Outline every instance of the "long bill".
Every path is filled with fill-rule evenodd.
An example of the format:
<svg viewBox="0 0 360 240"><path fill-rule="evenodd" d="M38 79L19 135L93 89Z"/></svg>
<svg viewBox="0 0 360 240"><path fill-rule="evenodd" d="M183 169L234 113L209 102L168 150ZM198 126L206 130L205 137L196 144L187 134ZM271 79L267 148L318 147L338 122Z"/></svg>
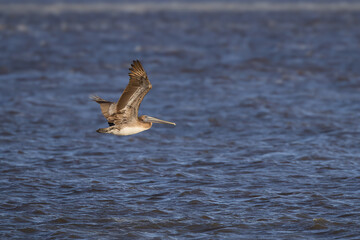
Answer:
<svg viewBox="0 0 360 240"><path fill-rule="evenodd" d="M166 124L177 125L173 122L171 122L163 120L148 116L146 116L145 120L144 118L145 122L157 123Z"/></svg>

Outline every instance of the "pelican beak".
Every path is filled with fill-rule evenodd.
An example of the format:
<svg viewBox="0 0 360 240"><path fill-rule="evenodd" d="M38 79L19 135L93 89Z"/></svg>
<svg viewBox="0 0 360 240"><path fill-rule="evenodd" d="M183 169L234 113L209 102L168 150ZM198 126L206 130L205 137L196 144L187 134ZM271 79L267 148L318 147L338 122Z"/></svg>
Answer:
<svg viewBox="0 0 360 240"><path fill-rule="evenodd" d="M148 116L146 116L145 120L144 118L145 122L157 123L166 124L177 125L173 122L171 122L163 120Z"/></svg>

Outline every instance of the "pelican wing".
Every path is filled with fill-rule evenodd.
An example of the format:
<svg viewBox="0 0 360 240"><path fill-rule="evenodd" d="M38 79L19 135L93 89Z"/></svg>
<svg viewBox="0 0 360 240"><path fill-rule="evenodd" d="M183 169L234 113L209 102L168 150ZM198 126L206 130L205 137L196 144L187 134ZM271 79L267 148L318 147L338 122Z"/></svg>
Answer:
<svg viewBox="0 0 360 240"><path fill-rule="evenodd" d="M100 104L101 111L105 118L108 119L110 117L109 110L110 106L115 103L113 103L109 101L103 99L98 96L94 95L90 96L90 99L98 103L99 104Z"/></svg>
<svg viewBox="0 0 360 240"><path fill-rule="evenodd" d="M140 61L136 60L131 65L129 76L130 78L129 83L122 94L117 103L116 108L117 112L124 110L127 112L131 109L131 116L138 118L138 110L141 103L143 99L152 87L152 86L148 78L146 73L141 64Z"/></svg>

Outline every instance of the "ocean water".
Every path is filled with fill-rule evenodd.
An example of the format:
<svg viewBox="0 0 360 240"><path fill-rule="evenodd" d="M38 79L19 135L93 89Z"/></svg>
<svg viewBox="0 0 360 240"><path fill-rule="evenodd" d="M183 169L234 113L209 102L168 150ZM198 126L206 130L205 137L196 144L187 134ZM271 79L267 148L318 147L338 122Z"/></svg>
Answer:
<svg viewBox="0 0 360 240"><path fill-rule="evenodd" d="M360 239L360 190L360 14L356 11L205 11L150 11L140 12L116 11L89 11L82 12L41 13L1 11L0 19L0 239ZM132 136L122 137L97 133L96 129L108 126L97 104L89 100L88 95L94 94L116 102L128 82L128 69L133 59L141 60L153 86L141 105L140 113L176 122L177 126L154 125L150 130Z"/></svg>

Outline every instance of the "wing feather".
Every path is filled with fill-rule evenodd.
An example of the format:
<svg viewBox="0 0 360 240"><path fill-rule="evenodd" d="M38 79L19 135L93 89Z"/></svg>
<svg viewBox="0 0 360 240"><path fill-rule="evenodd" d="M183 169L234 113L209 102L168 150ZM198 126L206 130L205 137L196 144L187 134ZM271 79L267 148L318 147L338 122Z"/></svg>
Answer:
<svg viewBox="0 0 360 240"><path fill-rule="evenodd" d="M104 117L107 119L110 117L109 109L112 104L114 104L114 103L103 99L98 96L94 95L92 95L91 97L90 95L90 99L98 103L99 104L100 104L101 111Z"/></svg>
<svg viewBox="0 0 360 240"><path fill-rule="evenodd" d="M137 118L138 114L138 110L141 103L146 94L149 92L152 86L148 78L146 73L141 64L139 60L135 60L131 65L130 71L129 75L130 79L128 84L118 101L116 107L117 112L125 110L125 112L131 110L133 116Z"/></svg>

